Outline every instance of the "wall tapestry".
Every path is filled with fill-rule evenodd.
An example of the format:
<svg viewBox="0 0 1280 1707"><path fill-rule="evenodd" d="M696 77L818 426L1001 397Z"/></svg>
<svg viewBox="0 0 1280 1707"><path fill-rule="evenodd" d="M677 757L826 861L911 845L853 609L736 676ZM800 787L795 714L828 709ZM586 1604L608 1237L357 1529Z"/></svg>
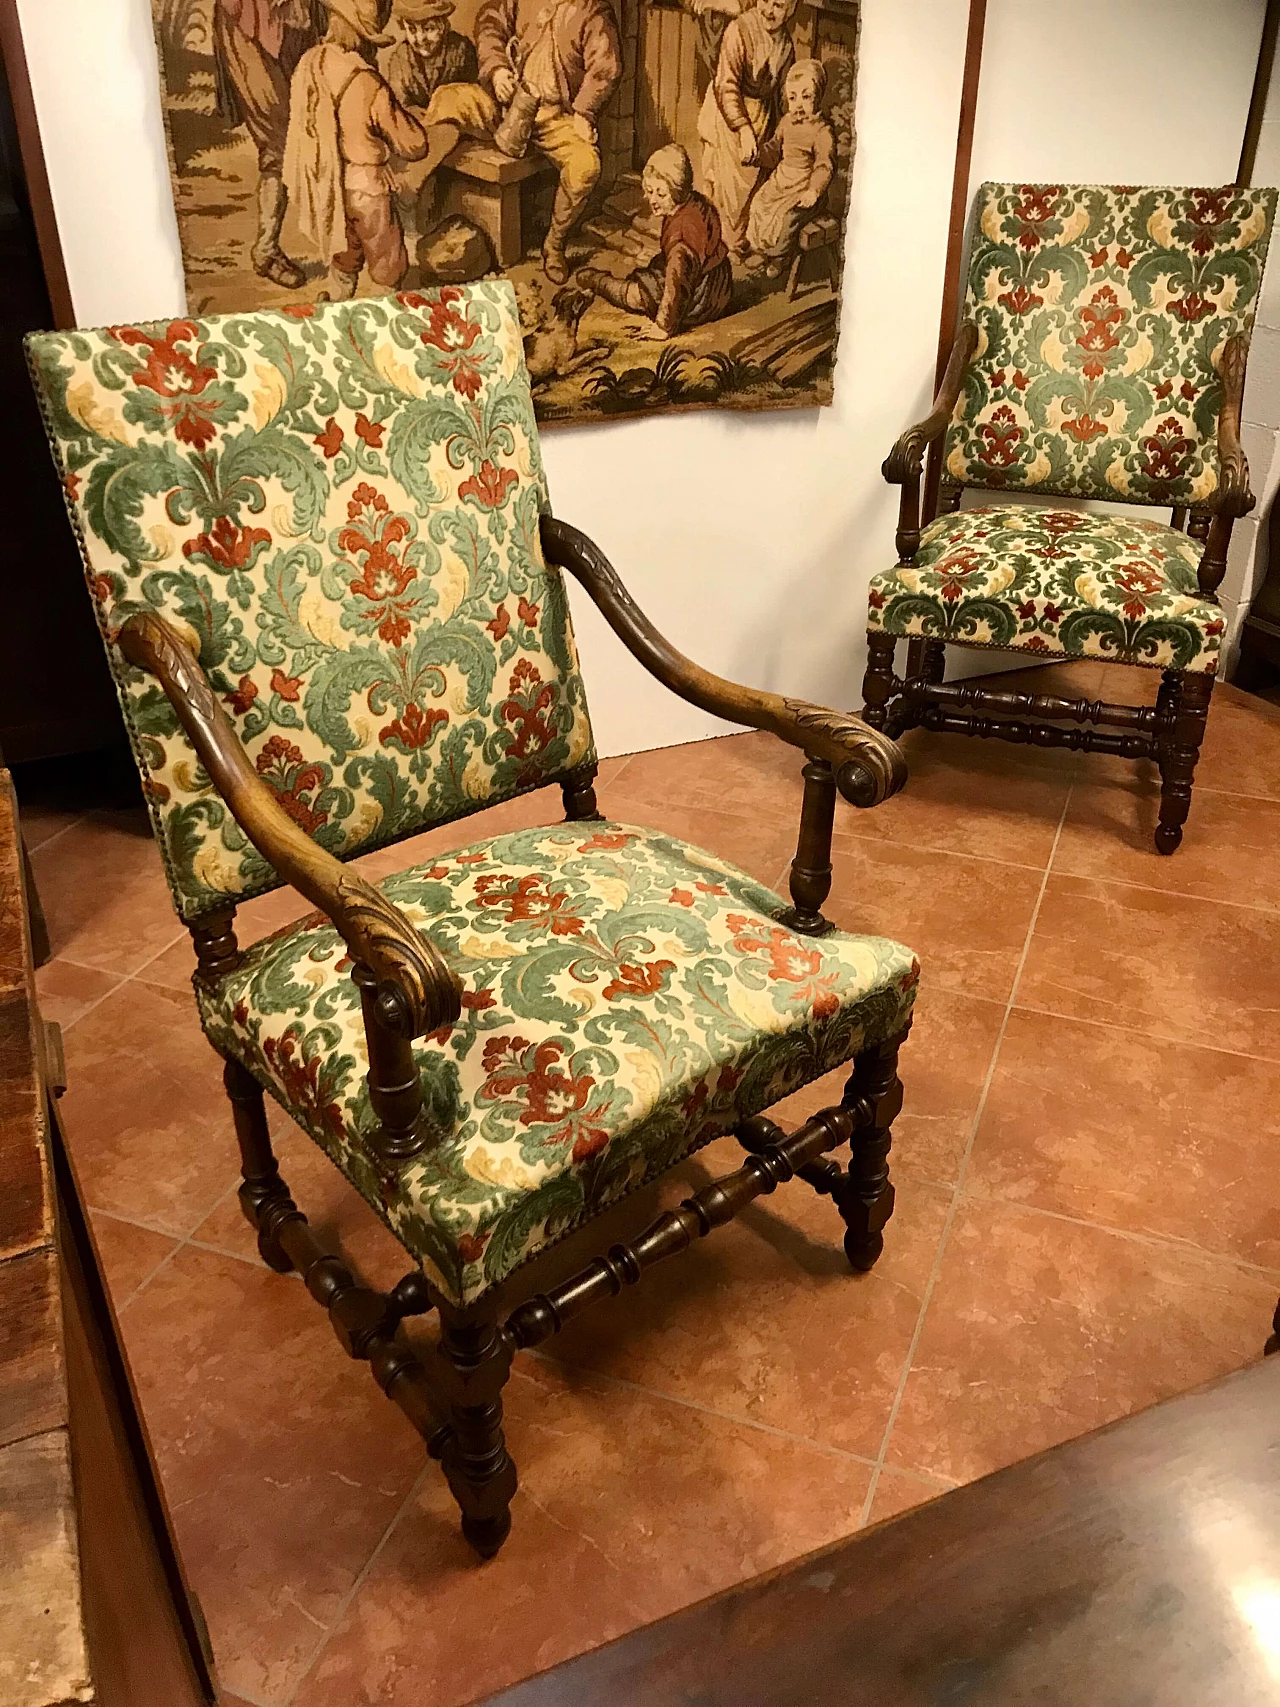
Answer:
<svg viewBox="0 0 1280 1707"><path fill-rule="evenodd" d="M468 281L501 270L516 284L539 415L544 422L592 420L675 408L784 408L831 401L852 148L859 5L847 0L153 0L174 191L192 313L293 306Z"/></svg>

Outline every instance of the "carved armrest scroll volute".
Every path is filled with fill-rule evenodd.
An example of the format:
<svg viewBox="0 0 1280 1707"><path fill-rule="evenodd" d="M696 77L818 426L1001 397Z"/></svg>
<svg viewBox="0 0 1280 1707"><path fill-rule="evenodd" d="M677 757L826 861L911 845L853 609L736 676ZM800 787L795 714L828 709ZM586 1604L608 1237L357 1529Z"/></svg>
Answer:
<svg viewBox="0 0 1280 1707"><path fill-rule="evenodd" d="M459 987L442 954L386 896L312 840L286 813L255 770L196 657L180 634L156 612L146 611L129 616L116 638L124 657L157 677L213 784L254 846L282 877L331 919L357 964L367 966L377 981L377 1016L387 1031L408 1040L453 1024L461 1013Z"/></svg>
<svg viewBox="0 0 1280 1707"><path fill-rule="evenodd" d="M971 321L964 321L958 329L938 393L928 416L905 431L898 439L881 467L885 481L902 487L896 542L900 564L912 562L920 542L920 484L925 454L929 446L942 437L951 419L963 385L964 377L978 344L978 329Z"/></svg>

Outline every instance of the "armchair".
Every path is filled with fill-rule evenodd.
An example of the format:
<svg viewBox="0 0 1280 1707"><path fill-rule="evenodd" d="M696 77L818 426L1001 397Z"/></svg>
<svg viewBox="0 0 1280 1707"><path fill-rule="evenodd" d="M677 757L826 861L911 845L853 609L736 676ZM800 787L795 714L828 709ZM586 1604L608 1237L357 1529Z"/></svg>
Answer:
<svg viewBox="0 0 1280 1707"><path fill-rule="evenodd" d="M1250 328L1277 198L1272 189L1199 190L985 184L974 207L966 308L930 415L901 436L882 467L886 481L901 487L896 568L871 580L864 717L895 735L913 727L1156 761L1162 782L1156 849L1170 855L1180 845L1226 624L1218 599L1234 519L1255 505L1239 434ZM946 645L996 648L1035 659L1088 658L1162 671L1154 705L1138 707L944 682ZM963 488L1171 507L1171 523L1006 502L960 511ZM921 518L921 478L927 451L939 514ZM908 639L906 675L895 676L895 650L900 638Z"/></svg>
<svg viewBox="0 0 1280 1707"><path fill-rule="evenodd" d="M28 350L174 901L196 944L195 996L204 1030L221 1057L241 1153L241 1204L269 1266L299 1271L351 1357L362 1359L442 1461L472 1547L489 1557L508 1534L516 1474L503 1440L501 1394L513 1356L794 1176L833 1199L854 1269L874 1264L894 1202L887 1159L918 969L909 949L837 930L824 916L836 795L872 807L901 787L906 772L893 740L854 717L734 685L692 665L650 625L591 541L549 514L511 287L492 282L401 298L32 338ZM778 736L804 754L804 794L790 905L724 861L670 837L602 818L594 794L596 760L559 568L574 574L640 663L693 704ZM391 1293L374 1292L320 1245L279 1174L266 1125L267 1093L316 1141L402 1242L414 1265ZM513 1272L717 1135L736 1134L746 1162L571 1278L506 1311L503 1294ZM564 822L485 840L372 885L344 864L354 856L547 784L562 789ZM234 934L235 904L285 882L319 910L287 930L243 948ZM787 1135L764 1112L786 1094L846 1062L852 1070L843 1099ZM400 1324L434 1310L440 1324L432 1351L414 1350Z"/></svg>

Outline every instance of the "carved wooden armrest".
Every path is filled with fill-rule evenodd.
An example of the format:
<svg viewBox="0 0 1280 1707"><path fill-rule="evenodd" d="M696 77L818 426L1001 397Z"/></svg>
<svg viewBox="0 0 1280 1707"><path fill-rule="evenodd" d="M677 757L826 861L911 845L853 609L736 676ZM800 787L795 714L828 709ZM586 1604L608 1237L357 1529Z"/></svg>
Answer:
<svg viewBox="0 0 1280 1707"><path fill-rule="evenodd" d="M541 524L542 545L548 561L570 572L581 583L625 646L650 673L684 700L727 720L773 733L787 743L832 763L841 794L856 806L874 806L899 791L907 777L906 764L896 743L851 714L835 711L802 700L786 698L735 684L702 669L673 647L640 610L603 554L580 530L544 514Z"/></svg>
<svg viewBox="0 0 1280 1707"><path fill-rule="evenodd" d="M925 453L929 445L941 438L949 424L961 391L965 372L977 347L978 331L974 323L965 320L958 329L938 393L928 415L901 435L881 467L887 483L900 485L902 489L896 544L900 563L912 562L920 542L920 483Z"/></svg>
<svg viewBox="0 0 1280 1707"><path fill-rule="evenodd" d="M177 631L156 612L130 615L119 631L117 641L126 659L157 677L217 791L255 847L288 882L329 917L350 949L353 960L376 978L376 1012L379 1023L398 1038L411 1039L455 1022L460 1013L460 990L440 951L379 891L311 839L286 813L255 770L195 655Z"/></svg>
<svg viewBox="0 0 1280 1707"><path fill-rule="evenodd" d="M1250 488L1249 467L1239 438L1245 374L1249 345L1248 334L1234 334L1224 346L1219 365L1222 388L1216 434L1219 469L1219 487L1197 575L1201 594L1214 600L1226 570L1227 555L1234 520L1253 509L1256 500Z"/></svg>

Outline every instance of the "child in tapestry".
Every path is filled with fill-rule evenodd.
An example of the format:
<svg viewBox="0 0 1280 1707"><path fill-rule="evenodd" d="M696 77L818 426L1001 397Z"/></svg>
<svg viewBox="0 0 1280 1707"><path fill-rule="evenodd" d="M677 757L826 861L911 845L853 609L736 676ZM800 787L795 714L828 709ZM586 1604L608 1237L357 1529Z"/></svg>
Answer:
<svg viewBox="0 0 1280 1707"><path fill-rule="evenodd" d="M829 186L835 169L837 145L834 129L820 111L826 85L825 69L817 59L798 60L787 73L783 89L785 110L774 134L761 151L760 165L773 168L753 190L747 222L747 239L751 254L746 265L756 271L763 269L770 278L779 276L792 252L801 229Z"/></svg>
<svg viewBox="0 0 1280 1707"><path fill-rule="evenodd" d="M642 187L652 212L662 218L659 252L652 262L621 279L592 267L579 270L576 282L617 307L645 315L648 321L641 334L660 341L723 316L730 308L733 286L731 266L716 207L694 188L692 165L687 151L676 143L655 150L643 168Z"/></svg>

